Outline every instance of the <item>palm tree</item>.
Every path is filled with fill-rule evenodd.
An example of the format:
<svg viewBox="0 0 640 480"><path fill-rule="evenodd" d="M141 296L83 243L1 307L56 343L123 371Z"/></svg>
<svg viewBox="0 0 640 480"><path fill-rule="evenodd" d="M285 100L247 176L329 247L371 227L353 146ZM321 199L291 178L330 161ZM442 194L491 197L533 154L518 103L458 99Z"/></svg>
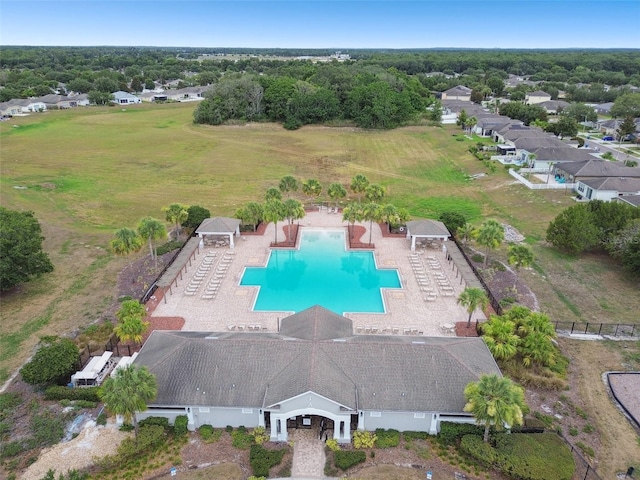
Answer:
<svg viewBox="0 0 640 480"><path fill-rule="evenodd" d="M520 267L528 267L533 263L534 259L534 255L530 247L523 245L515 244L517 245L511 245L508 250L508 263L514 266L517 273ZM514 292L517 284L517 277L514 281Z"/></svg>
<svg viewBox="0 0 640 480"><path fill-rule="evenodd" d="M273 222L275 227L275 242L277 245L277 223L285 218L284 213L284 206L282 202L278 199L270 199L266 201L264 208L264 217L265 221L269 222Z"/></svg>
<svg viewBox="0 0 640 480"><path fill-rule="evenodd" d="M360 221L362 217L362 211L361 207L358 203L352 202L343 208L343 221L347 221L349 224L350 238L353 238L353 228L356 221Z"/></svg>
<svg viewBox="0 0 640 480"><path fill-rule="evenodd" d="M468 240L473 238L475 234L475 229L471 224L467 223L464 224L464 225L458 228L457 232L457 236L461 239L464 245Z"/></svg>
<svg viewBox="0 0 640 480"><path fill-rule="evenodd" d="M391 231L391 226L399 224L399 213L397 208L392 204L383 204L380 209L380 214L381 220L386 223L389 231Z"/></svg>
<svg viewBox="0 0 640 480"><path fill-rule="evenodd" d="M482 288L474 287L466 287L461 293L456 302L467 308L469 315L467 327L470 327L472 315L478 306L482 309L484 309L488 306L489 300L485 292Z"/></svg>
<svg viewBox="0 0 640 480"><path fill-rule="evenodd" d="M241 220L245 224L252 225L254 233L258 224L263 220L264 214L264 209L262 205L256 202L249 202L248 204L238 209L235 214L235 217Z"/></svg>
<svg viewBox="0 0 640 480"><path fill-rule="evenodd" d="M118 415L122 415L127 422L133 421L136 438L138 434L138 425L135 413L147 410L147 404L156 398L158 388L155 376L149 372L146 366L138 366L132 363L116 370L114 375L107 378L102 385L99 391L99 395L109 412Z"/></svg>
<svg viewBox="0 0 640 480"><path fill-rule="evenodd" d="M371 202L362 206L362 219L370 221L369 230L369 245L371 245L372 235L372 225L374 221L379 221L381 217L380 214L380 208L378 204L373 202Z"/></svg>
<svg viewBox="0 0 640 480"><path fill-rule="evenodd" d="M371 202L377 203L381 201L384 196L386 192L386 188L378 184L371 184L366 187L365 192L365 197Z"/></svg>
<svg viewBox="0 0 640 480"><path fill-rule="evenodd" d="M286 200L283 204L283 211L284 217L288 219L289 224L288 235L288 241L291 241L291 237L292 227L293 220L303 219L306 213L303 207L302 203L295 199L290 199Z"/></svg>
<svg viewBox="0 0 640 480"><path fill-rule="evenodd" d="M113 252L119 255L126 255L132 252L140 250L143 244L143 241L136 231L128 228L121 228L115 232L115 238L109 243Z"/></svg>
<svg viewBox="0 0 640 480"><path fill-rule="evenodd" d="M361 200L362 193L364 193L366 189L370 182L367 177L361 174L356 174L352 179L350 187L351 191L358 196L358 201L360 204Z"/></svg>
<svg viewBox="0 0 640 480"><path fill-rule="evenodd" d="M476 239L477 243L487 248L484 261L484 266L486 269L489 250L496 249L501 244L504 239L504 229L501 224L494 220L488 220L483 223L477 233Z"/></svg>
<svg viewBox="0 0 640 480"><path fill-rule="evenodd" d="M131 340L138 344L142 342L143 336L151 323L143 321L146 315L146 307L136 300L127 300L122 303L121 307L116 314L119 323L114 327L114 331L120 340L124 342Z"/></svg>
<svg viewBox="0 0 640 480"><path fill-rule="evenodd" d="M282 194L280 190L274 187L271 187L266 191L265 195L265 199L266 201L273 200L281 200L282 198Z"/></svg>
<svg viewBox="0 0 640 480"><path fill-rule="evenodd" d="M318 198L322 191L322 186L318 180L314 179L308 179L307 181L303 182L302 186L302 190L304 194L309 196L313 198L314 197Z"/></svg>
<svg viewBox="0 0 640 480"><path fill-rule="evenodd" d="M298 182L292 175L287 175L281 179L279 185L279 189L282 193L286 193L288 198L290 197L290 193L298 190Z"/></svg>
<svg viewBox="0 0 640 480"><path fill-rule="evenodd" d="M175 225L174 231L176 239L178 239L180 234L181 226L182 223L187 220L189 214L188 211L189 206L184 205L177 203L173 203L168 206L163 208L162 210L166 215L166 221L167 221Z"/></svg>
<svg viewBox="0 0 640 480"><path fill-rule="evenodd" d="M157 255L154 243L155 240L166 238L167 234L165 226L157 219L150 217L146 217L141 219L138 226L138 231L140 236L149 243L150 253L151 257L154 261L157 267Z"/></svg>
<svg viewBox="0 0 640 480"><path fill-rule="evenodd" d="M473 414L478 424L485 426L483 439L485 443L489 441L489 430L491 425L498 427L506 424L510 426L523 424L523 411L525 407L524 390L509 379L495 374L481 376L478 382L471 382L465 387L464 394L467 402L463 410Z"/></svg>
<svg viewBox="0 0 640 480"><path fill-rule="evenodd" d="M346 189L339 183L332 183L329 187L327 192L330 198L335 202L335 206L338 207L338 200L345 197L347 193Z"/></svg>
<svg viewBox="0 0 640 480"><path fill-rule="evenodd" d="M481 327L484 341L494 357L500 360L508 360L512 358L517 354L520 341L520 337L515 332L515 323L505 318L497 316L493 316L489 322L484 323Z"/></svg>

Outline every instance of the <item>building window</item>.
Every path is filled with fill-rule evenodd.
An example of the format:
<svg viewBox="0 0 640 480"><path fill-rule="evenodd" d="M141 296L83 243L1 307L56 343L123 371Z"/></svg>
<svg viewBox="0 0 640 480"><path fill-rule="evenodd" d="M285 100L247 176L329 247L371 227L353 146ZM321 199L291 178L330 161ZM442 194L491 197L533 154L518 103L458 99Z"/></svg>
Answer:
<svg viewBox="0 0 640 480"><path fill-rule="evenodd" d="M370 417L381 417L381 412L376 412L372 411L371 413L370 411Z"/></svg>
<svg viewBox="0 0 640 480"><path fill-rule="evenodd" d="M414 418L417 419L424 419L425 417L425 413L414 413Z"/></svg>

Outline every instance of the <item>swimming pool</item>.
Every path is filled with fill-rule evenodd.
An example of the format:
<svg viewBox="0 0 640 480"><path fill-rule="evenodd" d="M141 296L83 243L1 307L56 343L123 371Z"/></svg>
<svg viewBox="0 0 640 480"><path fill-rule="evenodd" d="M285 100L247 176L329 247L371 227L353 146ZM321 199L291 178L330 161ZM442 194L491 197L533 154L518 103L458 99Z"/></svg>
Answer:
<svg viewBox="0 0 640 480"><path fill-rule="evenodd" d="M385 307L380 288L400 288L401 284L397 269L378 269L372 251L345 251L345 230L305 230L301 232L300 250L272 250L266 267L246 267L240 282L240 286L256 286L260 287L253 309L257 311L291 311L298 312L315 305L320 305L341 315L346 312L385 313Z"/></svg>

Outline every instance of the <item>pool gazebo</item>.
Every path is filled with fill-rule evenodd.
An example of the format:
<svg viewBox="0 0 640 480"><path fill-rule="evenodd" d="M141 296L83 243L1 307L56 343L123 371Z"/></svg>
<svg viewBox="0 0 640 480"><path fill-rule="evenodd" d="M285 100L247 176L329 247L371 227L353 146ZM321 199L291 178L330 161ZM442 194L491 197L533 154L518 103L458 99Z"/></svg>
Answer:
<svg viewBox="0 0 640 480"><path fill-rule="evenodd" d="M451 236L447 228L444 223L436 220L428 219L414 220L406 223L407 231L406 237L411 239L411 252L415 251L416 245L416 239L438 240L444 243Z"/></svg>
<svg viewBox="0 0 640 480"><path fill-rule="evenodd" d="M224 236L229 236L229 244L230 248L234 249L234 235L239 237L241 220L235 218L225 217L216 217L203 220L202 222L196 231L197 236L200 237L200 244L203 245L206 236L211 236L215 237Z"/></svg>

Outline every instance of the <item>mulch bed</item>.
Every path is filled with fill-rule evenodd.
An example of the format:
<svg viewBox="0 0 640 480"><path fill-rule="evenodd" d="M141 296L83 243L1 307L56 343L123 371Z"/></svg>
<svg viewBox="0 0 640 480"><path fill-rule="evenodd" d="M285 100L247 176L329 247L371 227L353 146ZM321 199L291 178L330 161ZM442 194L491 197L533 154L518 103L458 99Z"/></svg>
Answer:
<svg viewBox="0 0 640 480"><path fill-rule="evenodd" d="M476 322L472 321L470 325L466 322L457 322L455 328L456 336L461 337L478 337L479 335Z"/></svg>
<svg viewBox="0 0 640 480"><path fill-rule="evenodd" d="M349 235L349 247L353 249L371 249L375 248L375 244L363 242L362 238L365 234L367 230L364 226L357 225L353 225L348 227Z"/></svg>
<svg viewBox="0 0 640 480"><path fill-rule="evenodd" d="M291 226L287 225L286 224L283 228L285 236L285 241L276 242L271 242L270 246L274 248L295 248L297 241L299 228L299 224L292 224ZM291 227L291 235L290 232L290 228Z"/></svg>

